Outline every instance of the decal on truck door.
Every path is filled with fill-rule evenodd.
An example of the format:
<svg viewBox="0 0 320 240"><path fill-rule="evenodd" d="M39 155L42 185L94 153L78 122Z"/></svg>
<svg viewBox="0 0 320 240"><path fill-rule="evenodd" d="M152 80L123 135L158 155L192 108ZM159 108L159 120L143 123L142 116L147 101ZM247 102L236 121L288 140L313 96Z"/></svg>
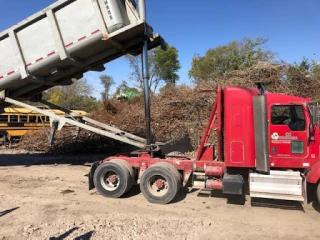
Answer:
<svg viewBox="0 0 320 240"><path fill-rule="evenodd" d="M275 132L271 135L271 139L276 140L280 139L279 138L279 134L276 132Z"/></svg>

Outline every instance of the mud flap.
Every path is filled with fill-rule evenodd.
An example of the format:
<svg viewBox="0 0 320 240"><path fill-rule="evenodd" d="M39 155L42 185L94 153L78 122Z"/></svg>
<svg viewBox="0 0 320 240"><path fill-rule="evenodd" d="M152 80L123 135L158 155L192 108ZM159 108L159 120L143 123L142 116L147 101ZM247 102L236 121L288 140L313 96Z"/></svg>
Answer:
<svg viewBox="0 0 320 240"><path fill-rule="evenodd" d="M91 167L90 171L88 175L89 185L89 191L95 188L94 182L93 179L94 174L97 168L100 164L99 162L94 162Z"/></svg>

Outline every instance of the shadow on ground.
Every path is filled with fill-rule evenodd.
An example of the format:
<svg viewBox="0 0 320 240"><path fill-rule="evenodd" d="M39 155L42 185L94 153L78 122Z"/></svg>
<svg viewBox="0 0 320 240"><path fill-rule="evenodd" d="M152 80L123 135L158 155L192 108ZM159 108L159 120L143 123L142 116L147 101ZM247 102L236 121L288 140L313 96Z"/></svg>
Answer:
<svg viewBox="0 0 320 240"><path fill-rule="evenodd" d="M125 199L127 198L130 198L140 194L141 193L139 185L134 185L129 191L122 196L120 197Z"/></svg>
<svg viewBox="0 0 320 240"><path fill-rule="evenodd" d="M176 203L183 201L186 197L188 193L188 188L184 188L186 187L180 189L180 190L175 197L171 202L171 204Z"/></svg>
<svg viewBox="0 0 320 240"><path fill-rule="evenodd" d="M186 188L181 188L177 195L175 197L170 203L170 204L177 203L183 201L186 197L188 193L188 189ZM141 194L140 188L139 185L134 185L129 191L122 196L120 197L124 199L133 197L137 195Z"/></svg>
<svg viewBox="0 0 320 240"><path fill-rule="evenodd" d="M79 229L78 227L75 227L71 229L57 237L50 237L49 240L64 240L66 238L75 231ZM90 231L80 236L74 238L74 240L90 240L94 232L95 231Z"/></svg>
<svg viewBox="0 0 320 240"><path fill-rule="evenodd" d="M16 208L13 208L0 212L0 217L4 217L3 216L8 214L20 208L18 207L14 207Z"/></svg>
<svg viewBox="0 0 320 240"><path fill-rule="evenodd" d="M305 212L303 207L301 203L296 201L283 200L267 199L252 198L251 201L251 205L255 207L273 208L287 210L298 210L304 212Z"/></svg>
<svg viewBox="0 0 320 240"><path fill-rule="evenodd" d="M320 204L315 201L312 203L312 206L314 209L315 210L319 213L320 213Z"/></svg>

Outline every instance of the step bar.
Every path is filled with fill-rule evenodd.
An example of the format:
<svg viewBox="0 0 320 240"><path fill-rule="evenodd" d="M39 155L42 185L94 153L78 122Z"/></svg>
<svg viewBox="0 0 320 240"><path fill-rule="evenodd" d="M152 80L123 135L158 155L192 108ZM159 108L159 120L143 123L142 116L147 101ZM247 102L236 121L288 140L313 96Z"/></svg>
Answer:
<svg viewBox="0 0 320 240"><path fill-rule="evenodd" d="M305 179L300 172L296 171L270 171L270 175L266 175L257 173L249 173L250 191L250 197L263 198L285 200L290 200L295 201L304 202L305 198Z"/></svg>

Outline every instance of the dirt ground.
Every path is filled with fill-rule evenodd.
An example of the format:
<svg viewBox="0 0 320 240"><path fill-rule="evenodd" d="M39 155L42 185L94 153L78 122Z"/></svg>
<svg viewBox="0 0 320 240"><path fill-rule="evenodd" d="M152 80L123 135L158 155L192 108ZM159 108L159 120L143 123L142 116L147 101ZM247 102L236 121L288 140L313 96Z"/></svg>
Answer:
<svg viewBox="0 0 320 240"><path fill-rule="evenodd" d="M0 240L9 239L48 239L52 240L65 239L199 239L320 239L320 209L311 204L302 205L294 202L259 202L254 204L247 195L245 205L230 204L221 194L195 191L182 190L174 201L168 205L154 205L147 202L140 192L138 186L134 187L128 194L119 199L108 199L101 196L94 190L88 192L87 175L91 165L86 163L101 158L101 156L63 157L20 153L1 150L0 159Z"/></svg>

